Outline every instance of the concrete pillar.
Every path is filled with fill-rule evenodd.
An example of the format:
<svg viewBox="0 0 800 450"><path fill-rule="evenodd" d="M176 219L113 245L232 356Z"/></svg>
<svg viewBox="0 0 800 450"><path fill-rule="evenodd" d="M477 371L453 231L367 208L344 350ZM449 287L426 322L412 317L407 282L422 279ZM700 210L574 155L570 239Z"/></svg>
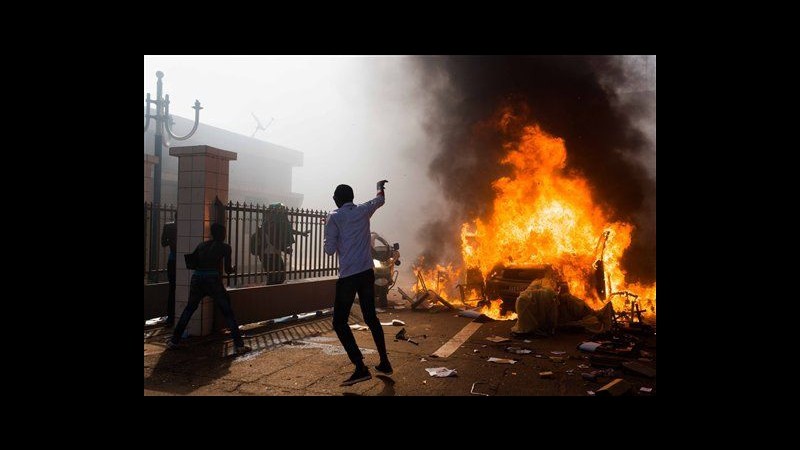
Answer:
<svg viewBox="0 0 800 450"><path fill-rule="evenodd" d="M158 162L159 158L153 155L145 154L144 157L144 202L153 202L153 171L154 165Z"/></svg>
<svg viewBox="0 0 800 450"><path fill-rule="evenodd" d="M237 153L203 145L199 146L171 147L168 154L179 158L178 181L177 263L176 268L176 323L188 302L191 271L185 268L184 254L192 252L197 245L205 240L211 239L210 226L213 221L213 204L217 196L224 205L228 203L228 187L229 161L237 159ZM205 298L192 317L187 328L189 336L204 336L212 333L214 306L210 298Z"/></svg>

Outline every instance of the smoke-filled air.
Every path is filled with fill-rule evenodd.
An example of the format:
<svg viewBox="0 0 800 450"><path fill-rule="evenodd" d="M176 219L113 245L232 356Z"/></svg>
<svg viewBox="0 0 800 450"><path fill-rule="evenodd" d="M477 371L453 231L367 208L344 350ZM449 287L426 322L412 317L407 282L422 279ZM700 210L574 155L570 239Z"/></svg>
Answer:
<svg viewBox="0 0 800 450"><path fill-rule="evenodd" d="M536 57L478 56L169 57L147 55L144 60L144 92L153 92L156 71L162 71L172 114L192 120L194 99L203 101L198 134L205 127L216 127L302 153L302 161L291 170L291 192L298 194L300 208L329 211L336 208L332 196L337 184L353 186L356 204L375 197L377 181L386 179L386 205L373 216L370 227L391 243L399 242L402 263L397 284L412 293L420 288L417 272L438 288L444 298L451 297L469 269L477 268L485 278L496 264L552 264L569 284L570 292L599 309L598 293L591 288L593 264L602 250L606 290L636 292L650 315L655 312L656 255L655 196L655 56L540 56ZM271 162L268 158L248 163L230 162L231 184L239 176L257 179Z"/></svg>

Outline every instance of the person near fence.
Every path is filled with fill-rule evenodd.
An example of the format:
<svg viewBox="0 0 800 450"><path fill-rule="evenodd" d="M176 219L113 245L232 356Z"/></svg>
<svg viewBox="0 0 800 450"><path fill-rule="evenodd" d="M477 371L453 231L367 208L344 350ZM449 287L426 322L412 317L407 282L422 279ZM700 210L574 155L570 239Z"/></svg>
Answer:
<svg viewBox="0 0 800 450"><path fill-rule="evenodd" d="M250 347L245 346L231 307L230 297L222 283L221 272L224 263L225 273L236 273L236 266L231 267L231 245L224 243L225 233L225 227L218 223L213 223L210 228L212 239L199 243L191 255L187 257L187 268L194 270L191 279L188 303L181 315L171 337L167 342L167 347L171 349L176 348L191 317L204 297L210 296L222 312L235 345L235 354L241 354L250 351Z"/></svg>
<svg viewBox="0 0 800 450"><path fill-rule="evenodd" d="M393 370L388 358L383 331L375 309L374 283L375 279L370 242L370 219L376 210L385 203L385 195L384 186L387 181L383 180L377 183L377 194L375 198L365 203L357 205L353 204L354 194L352 188L343 184L336 187L333 198L338 208L326 216L325 225L324 252L330 256L338 253L340 264L334 303L333 326L351 361L356 367L354 373L340 385L347 386L373 378L363 360L363 356L358 347L348 323L348 318L357 293L364 320L371 332L380 356L380 364L374 367L379 371L391 375Z"/></svg>
<svg viewBox="0 0 800 450"><path fill-rule="evenodd" d="M284 283L286 279L286 266L284 258L292 253L292 245L296 242L294 236L298 235L306 237L310 234L307 230L303 232L293 229L289 219L287 207L281 203L269 204L261 225L251 237L251 253L258 255L262 263L263 270L267 273L267 285Z"/></svg>
<svg viewBox="0 0 800 450"><path fill-rule="evenodd" d="M167 263L167 273L169 284L169 288L167 304L167 317L165 325L170 326L174 325L175 307L176 275L176 261L177 223L177 214L174 215L173 221L165 224L162 231L161 240L162 247L169 247L169 253Z"/></svg>

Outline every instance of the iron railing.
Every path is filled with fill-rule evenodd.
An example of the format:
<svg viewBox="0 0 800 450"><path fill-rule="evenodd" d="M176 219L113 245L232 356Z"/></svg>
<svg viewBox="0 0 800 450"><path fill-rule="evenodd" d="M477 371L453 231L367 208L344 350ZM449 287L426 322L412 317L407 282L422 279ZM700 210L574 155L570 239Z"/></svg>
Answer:
<svg viewBox="0 0 800 450"><path fill-rule="evenodd" d="M233 264L237 265L237 272L226 277L228 287L237 287L264 284L279 284L285 281L338 275L338 255L328 256L323 252L324 234L324 220L328 213L325 211L229 202L226 208L228 242L233 248Z"/></svg>
<svg viewBox="0 0 800 450"><path fill-rule="evenodd" d="M160 247L160 241L164 224L175 220L175 216L177 212L177 208L172 205L161 204L155 207L158 214L160 214L159 221L160 226L159 235L154 238L159 240L158 248L159 248L157 263L154 267L150 267L150 261L149 257L151 246L151 226L150 222L154 207L154 203L144 202L144 269L145 283L167 282L167 260L169 252L169 247Z"/></svg>
<svg viewBox="0 0 800 450"><path fill-rule="evenodd" d="M324 234L324 220L327 215L326 211L230 202L226 206L226 219L227 241L232 247L232 264L237 266L237 272L224 277L228 287L241 287L268 284L278 284L286 281L338 275L338 255L328 256L323 252ZM150 219L153 212L153 204L145 202L144 213L144 274L146 283L167 281L167 267L168 247L159 247L158 264L154 267L149 267L150 231ZM155 208L160 216L160 233L163 232L163 224L174 220L177 209L172 205L160 205ZM178 260L178 267L184 264ZM160 240L160 234L154 238Z"/></svg>

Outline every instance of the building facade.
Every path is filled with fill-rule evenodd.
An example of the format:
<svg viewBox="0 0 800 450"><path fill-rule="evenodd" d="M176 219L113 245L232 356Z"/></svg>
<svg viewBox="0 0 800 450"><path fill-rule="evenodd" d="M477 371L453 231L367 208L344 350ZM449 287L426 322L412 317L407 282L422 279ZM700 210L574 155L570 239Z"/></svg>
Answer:
<svg viewBox="0 0 800 450"><path fill-rule="evenodd" d="M193 136L183 141L172 141L171 146L207 145L221 149L236 152L239 159L230 165L229 199L234 202L266 204L280 202L290 207L302 207L303 194L292 192L292 168L303 166L303 156L301 152L254 138L225 130L202 123L202 120ZM177 204L177 188L178 158L170 156L166 146L162 151L161 159L162 167L162 180L161 203L170 204ZM174 133L180 136L189 131L193 125L193 121L172 114L173 123L172 128ZM144 134L144 154L154 155L154 128L152 125Z"/></svg>

